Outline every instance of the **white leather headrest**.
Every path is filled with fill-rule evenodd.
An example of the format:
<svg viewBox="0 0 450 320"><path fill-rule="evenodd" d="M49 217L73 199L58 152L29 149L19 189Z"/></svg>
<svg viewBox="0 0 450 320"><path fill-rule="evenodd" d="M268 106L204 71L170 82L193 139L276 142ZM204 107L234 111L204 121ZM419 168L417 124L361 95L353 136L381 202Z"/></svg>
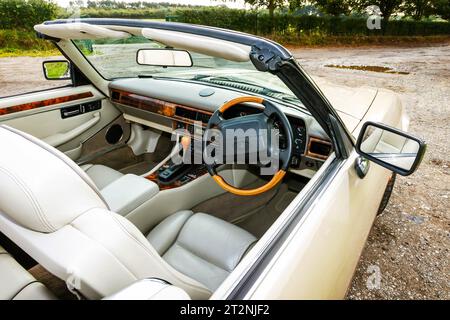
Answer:
<svg viewBox="0 0 450 320"><path fill-rule="evenodd" d="M68 224L81 214L93 208L108 208L100 193L90 178L70 159L61 152L30 135L0 124L0 210L25 227L40 232L53 232Z"/></svg>

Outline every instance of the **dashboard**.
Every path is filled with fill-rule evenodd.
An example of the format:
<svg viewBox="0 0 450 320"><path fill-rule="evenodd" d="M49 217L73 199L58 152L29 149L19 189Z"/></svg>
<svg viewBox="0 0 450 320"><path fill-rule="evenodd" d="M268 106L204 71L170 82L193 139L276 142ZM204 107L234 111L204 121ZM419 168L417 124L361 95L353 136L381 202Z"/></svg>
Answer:
<svg viewBox="0 0 450 320"><path fill-rule="evenodd" d="M113 81L110 85L110 93L111 101L123 112L125 119L171 133L175 129L186 129L192 134L202 134L212 113L226 101L234 98L233 94L239 96L233 91L216 88L220 93L216 95L219 101L206 101L199 96L194 96L196 89L200 91L208 86L189 84L192 90L187 96L183 94L183 99L178 99L173 96L173 92L183 92L185 83L181 82L160 80L157 82L152 79L131 79L137 81L130 84L130 79ZM285 112L292 127L294 138L293 154L291 160L290 169L296 170L307 169L317 170L328 157L332 150L331 143L315 120L308 114L285 108ZM258 113L262 112L262 108L256 105L242 104L224 112L223 117L226 119ZM172 91L172 99L165 99L164 91L156 92L155 87L150 85L143 89L142 85L145 80L154 84L165 82L162 88L165 90L175 83L182 88ZM280 146L283 146L284 133L280 129ZM280 127L279 122L275 118L273 126ZM194 122L201 125L194 126Z"/></svg>

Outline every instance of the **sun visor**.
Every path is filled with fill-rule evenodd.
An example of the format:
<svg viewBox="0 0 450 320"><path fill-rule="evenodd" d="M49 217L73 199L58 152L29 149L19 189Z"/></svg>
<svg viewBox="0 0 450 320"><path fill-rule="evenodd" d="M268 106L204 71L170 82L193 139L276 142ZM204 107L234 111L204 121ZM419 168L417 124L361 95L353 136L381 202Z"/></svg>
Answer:
<svg viewBox="0 0 450 320"><path fill-rule="evenodd" d="M43 24L35 25L34 28L37 32L54 38L63 39L72 39L76 40L89 39L96 39L109 38L118 39L130 37L130 34L126 32L112 30L105 27L90 24L86 23L80 23L77 22L73 23L51 24Z"/></svg>
<svg viewBox="0 0 450 320"><path fill-rule="evenodd" d="M249 61L249 56L251 47L223 40L180 32L146 28L142 28L142 35L147 38L175 48L182 49L229 60L237 62L244 62Z"/></svg>

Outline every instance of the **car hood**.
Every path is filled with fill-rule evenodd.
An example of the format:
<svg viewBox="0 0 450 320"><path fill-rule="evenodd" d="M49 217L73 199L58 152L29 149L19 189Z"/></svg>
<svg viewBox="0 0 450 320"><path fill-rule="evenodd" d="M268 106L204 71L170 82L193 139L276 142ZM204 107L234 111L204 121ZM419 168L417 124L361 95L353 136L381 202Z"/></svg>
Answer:
<svg viewBox="0 0 450 320"><path fill-rule="evenodd" d="M362 119L371 105L375 98L377 93L377 89L369 87L362 87L354 88L337 85L327 82L322 78L312 77L322 92L335 109L350 132L354 130ZM284 84L281 80L273 76L269 76L265 73L254 70L240 69L217 69L193 69L188 71L184 70L181 72L170 72L164 73L164 76L188 78L201 74L216 76L226 76L237 77L243 81L269 88L292 95L292 93Z"/></svg>
<svg viewBox="0 0 450 320"><path fill-rule="evenodd" d="M322 92L332 105L348 128L351 133L354 130L365 115L375 99L377 95L378 91L376 88L368 87L349 87L332 84L321 78L313 78L316 83Z"/></svg>

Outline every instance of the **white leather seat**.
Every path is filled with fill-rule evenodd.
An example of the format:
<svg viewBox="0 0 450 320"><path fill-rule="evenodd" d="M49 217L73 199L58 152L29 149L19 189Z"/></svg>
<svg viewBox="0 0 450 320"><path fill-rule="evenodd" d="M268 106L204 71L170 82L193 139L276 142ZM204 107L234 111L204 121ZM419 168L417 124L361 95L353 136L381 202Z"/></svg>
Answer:
<svg viewBox="0 0 450 320"><path fill-rule="evenodd" d="M159 254L174 268L203 284L212 292L216 289L236 266L257 238L240 228L222 220L203 213L194 213L188 209L171 215L158 225L148 234L147 238Z"/></svg>
<svg viewBox="0 0 450 320"><path fill-rule="evenodd" d="M255 240L253 236L235 226L204 214L196 214L186 211L170 216L150 232L147 239L134 225L122 216L110 211L107 203L94 183L84 171L65 155L34 137L9 127L0 125L0 191L0 230L51 273L62 279L70 282L74 288L87 298L102 298L115 293L138 280L151 277L163 279L187 292L192 299L206 299L235 266Z"/></svg>
<svg viewBox="0 0 450 320"><path fill-rule="evenodd" d="M12 257L0 246L0 300L52 300L57 299L43 284L39 282L29 273Z"/></svg>

